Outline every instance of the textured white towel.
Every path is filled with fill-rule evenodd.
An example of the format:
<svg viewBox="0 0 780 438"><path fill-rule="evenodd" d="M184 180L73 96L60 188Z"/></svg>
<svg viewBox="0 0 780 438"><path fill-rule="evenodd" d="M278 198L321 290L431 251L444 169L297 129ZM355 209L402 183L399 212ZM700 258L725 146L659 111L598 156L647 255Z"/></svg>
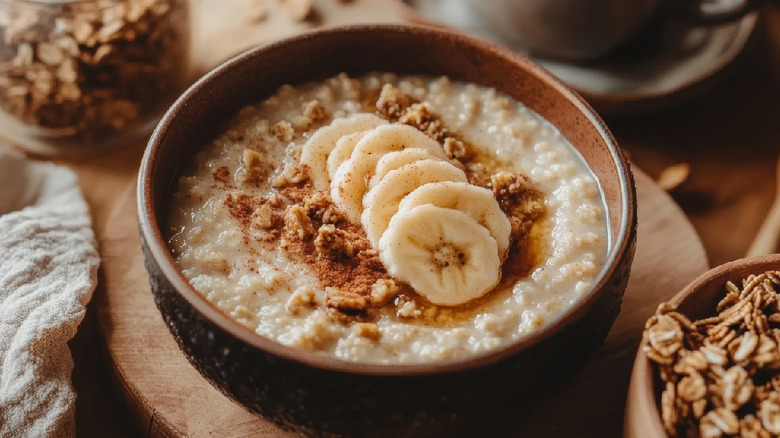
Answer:
<svg viewBox="0 0 780 438"><path fill-rule="evenodd" d="M95 286L99 259L88 209L80 190L75 174L67 168L28 160L0 146L0 437L60 437L75 436L75 395L71 382L73 362L67 343L75 334Z"/></svg>

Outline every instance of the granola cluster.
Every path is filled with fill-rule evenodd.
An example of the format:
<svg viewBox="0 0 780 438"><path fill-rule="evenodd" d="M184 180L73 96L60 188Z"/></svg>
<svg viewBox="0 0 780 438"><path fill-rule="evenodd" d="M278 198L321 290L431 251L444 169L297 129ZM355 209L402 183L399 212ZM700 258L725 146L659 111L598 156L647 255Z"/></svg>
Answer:
<svg viewBox="0 0 780 438"><path fill-rule="evenodd" d="M726 285L726 295L716 307L717 316L691 321L666 303L660 305L655 315L646 322L644 333L644 352L656 364L664 386L660 402L663 425L670 436L696 436L709 437L736 436L760 438L778 436L780 431L780 297L775 289L780 283L780 271L769 271L743 279L741 288L729 281Z"/></svg>
<svg viewBox="0 0 780 438"><path fill-rule="evenodd" d="M188 2L184 0L141 0L122 2L111 0L54 3L14 3L0 10L0 109L24 124L46 130L60 136L83 135L88 138L100 133L123 129L156 109L161 97L177 91L186 79L185 57L188 50L189 38Z"/></svg>

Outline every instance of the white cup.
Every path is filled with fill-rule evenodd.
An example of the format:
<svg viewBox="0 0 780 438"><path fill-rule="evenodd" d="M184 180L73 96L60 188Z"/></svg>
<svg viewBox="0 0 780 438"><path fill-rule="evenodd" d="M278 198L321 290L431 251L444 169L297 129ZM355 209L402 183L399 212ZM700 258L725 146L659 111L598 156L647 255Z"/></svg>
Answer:
<svg viewBox="0 0 780 438"><path fill-rule="evenodd" d="M491 31L515 47L524 49L537 56L577 61L597 58L603 56L622 42L635 35L652 16L659 11L700 24L716 24L736 19L756 7L757 0L509 0L465 0L472 12Z"/></svg>

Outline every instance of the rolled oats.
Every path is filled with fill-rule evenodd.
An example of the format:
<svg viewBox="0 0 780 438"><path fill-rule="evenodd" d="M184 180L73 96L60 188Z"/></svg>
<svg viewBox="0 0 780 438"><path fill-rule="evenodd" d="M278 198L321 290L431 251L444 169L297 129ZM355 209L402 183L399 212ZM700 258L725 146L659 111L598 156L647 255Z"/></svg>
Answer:
<svg viewBox="0 0 780 438"><path fill-rule="evenodd" d="M0 58L0 85L10 84L0 87L0 108L4 117L20 134L5 133L23 147L28 137L50 139L55 146L58 137L73 136L81 143L97 144L101 139L134 125L144 130L149 118L157 116L167 103L166 99L181 90L187 78L186 66L189 41L189 0L89 0L57 3L33 2L10 2L4 5L5 13L0 15L0 32L3 36Z"/></svg>
<svg viewBox="0 0 780 438"><path fill-rule="evenodd" d="M780 433L780 406L777 400L778 396L773 399L768 399L761 402L759 413L762 426L769 432L776 435ZM774 395L777 395L776 391Z"/></svg>
<svg viewBox="0 0 780 438"><path fill-rule="evenodd" d="M733 412L727 409L719 408L709 412L702 417L700 421L700 433L703 438L716 438L721 437L725 434L733 435L739 432L739 420Z"/></svg>
<svg viewBox="0 0 780 438"><path fill-rule="evenodd" d="M780 271L771 271L745 278L741 288L729 281L725 286L725 296L716 307L717 315L691 322L667 303L662 304L645 325L643 349L651 361L655 362L664 386L660 401L660 413L664 428L670 436L693 436L712 437L737 436L761 438L780 435L780 337L778 297L774 287L780 283Z"/></svg>

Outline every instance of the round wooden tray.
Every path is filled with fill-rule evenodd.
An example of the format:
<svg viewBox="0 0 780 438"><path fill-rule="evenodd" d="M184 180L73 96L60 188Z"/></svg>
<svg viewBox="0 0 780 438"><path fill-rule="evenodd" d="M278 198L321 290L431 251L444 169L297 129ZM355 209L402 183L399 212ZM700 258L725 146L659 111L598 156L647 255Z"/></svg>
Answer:
<svg viewBox="0 0 780 438"><path fill-rule="evenodd" d="M137 227L135 193L134 188L124 193L100 237L103 257L103 285L96 293L98 317L110 370L114 373L117 389L139 427L153 437L293 436L261 417L248 412L213 388L189 363L170 334L153 301L143 263ZM579 437L620 436L631 366L645 320L653 313L658 304L674 295L679 289L708 268L706 255L695 231L672 199L641 171L635 170L639 208L638 247L622 310L606 341L592 361L569 383L528 410L519 413L511 431L488 431L517 436Z"/></svg>

